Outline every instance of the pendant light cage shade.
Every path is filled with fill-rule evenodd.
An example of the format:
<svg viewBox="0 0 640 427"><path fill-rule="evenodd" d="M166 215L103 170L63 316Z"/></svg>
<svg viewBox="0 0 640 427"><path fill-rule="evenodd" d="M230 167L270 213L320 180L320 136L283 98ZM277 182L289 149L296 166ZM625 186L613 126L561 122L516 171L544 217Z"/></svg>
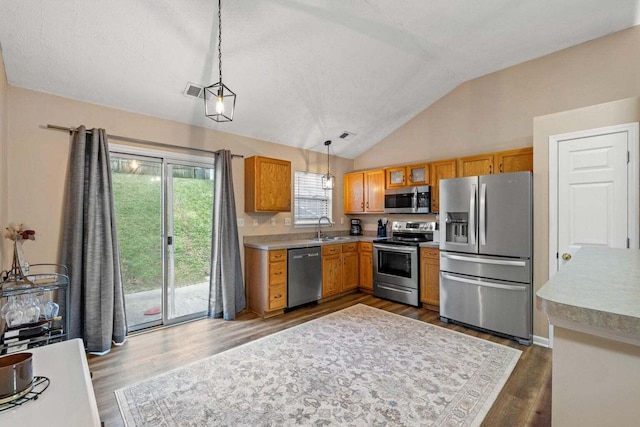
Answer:
<svg viewBox="0 0 640 427"><path fill-rule="evenodd" d="M227 122L232 121L235 109L236 94L220 81L219 82L204 88L205 116L217 122Z"/></svg>
<svg viewBox="0 0 640 427"><path fill-rule="evenodd" d="M330 140L324 142L324 144L327 148L327 173L322 176L322 188L326 190L330 190L334 188L335 184L335 177L330 173L329 162L330 156L329 151L329 147L332 141Z"/></svg>

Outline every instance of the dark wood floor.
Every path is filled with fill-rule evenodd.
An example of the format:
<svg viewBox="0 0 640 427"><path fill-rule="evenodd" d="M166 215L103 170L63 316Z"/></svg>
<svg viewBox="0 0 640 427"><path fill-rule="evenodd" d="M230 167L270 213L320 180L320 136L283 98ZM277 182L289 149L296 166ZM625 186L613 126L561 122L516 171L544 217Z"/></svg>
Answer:
<svg viewBox="0 0 640 427"><path fill-rule="evenodd" d="M513 372L484 421L482 426L551 426L551 350L538 346L522 346L512 341L455 325L450 325L440 322L438 313L385 301L363 293L354 293L316 306L302 308L264 321L251 313L242 313L236 321L229 322L217 319L206 319L129 337L125 345L115 348L105 356L88 356L89 366L93 376L93 383L101 419L107 427L124 425L115 398L114 391L127 385L256 339L268 335L358 303L362 303L398 314L520 349L523 353Z"/></svg>

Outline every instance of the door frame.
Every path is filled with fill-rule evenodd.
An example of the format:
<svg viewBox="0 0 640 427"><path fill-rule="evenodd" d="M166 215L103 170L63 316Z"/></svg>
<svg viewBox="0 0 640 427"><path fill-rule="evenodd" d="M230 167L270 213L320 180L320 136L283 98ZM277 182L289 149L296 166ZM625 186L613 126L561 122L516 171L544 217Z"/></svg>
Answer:
<svg viewBox="0 0 640 427"><path fill-rule="evenodd" d="M627 132L629 136L628 140L630 143L628 147L629 157L627 172L627 203L628 207L627 224L627 233L630 248L639 248L639 193L640 187L638 166L639 154L639 122L623 124L579 131L549 136L549 242L549 279L557 272L557 256L553 256L558 252L558 240L557 236L558 230L558 204L557 200L558 188L558 152L559 144L564 141L592 136L596 136L622 132Z"/></svg>

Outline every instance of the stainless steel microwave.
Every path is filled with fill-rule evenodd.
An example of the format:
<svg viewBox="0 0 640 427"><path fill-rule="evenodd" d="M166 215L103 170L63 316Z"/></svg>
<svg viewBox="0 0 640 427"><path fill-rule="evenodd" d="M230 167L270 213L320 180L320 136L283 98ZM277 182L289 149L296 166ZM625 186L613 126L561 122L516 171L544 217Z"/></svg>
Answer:
<svg viewBox="0 0 640 427"><path fill-rule="evenodd" d="M424 213L430 213L431 202L430 199L430 186L417 186L385 190L385 205L384 209L385 213L407 213L411 214Z"/></svg>

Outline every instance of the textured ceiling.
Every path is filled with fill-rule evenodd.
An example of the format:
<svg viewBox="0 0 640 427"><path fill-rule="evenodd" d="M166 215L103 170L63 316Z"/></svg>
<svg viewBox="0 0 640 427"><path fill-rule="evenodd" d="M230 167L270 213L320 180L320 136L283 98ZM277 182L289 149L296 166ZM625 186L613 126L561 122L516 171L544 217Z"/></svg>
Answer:
<svg viewBox="0 0 640 427"><path fill-rule="evenodd" d="M222 27L223 82L238 94L234 122L219 124L203 117L203 101L182 95L188 82L206 86L217 81L217 2L213 0L100 1L96 0L0 0L0 39L8 80L11 85L250 137L323 152L325 139L333 139L332 153L349 158L355 158L464 81L638 24L638 0L245 0L225 0L222 5ZM337 138L344 130L357 134L348 141Z"/></svg>

